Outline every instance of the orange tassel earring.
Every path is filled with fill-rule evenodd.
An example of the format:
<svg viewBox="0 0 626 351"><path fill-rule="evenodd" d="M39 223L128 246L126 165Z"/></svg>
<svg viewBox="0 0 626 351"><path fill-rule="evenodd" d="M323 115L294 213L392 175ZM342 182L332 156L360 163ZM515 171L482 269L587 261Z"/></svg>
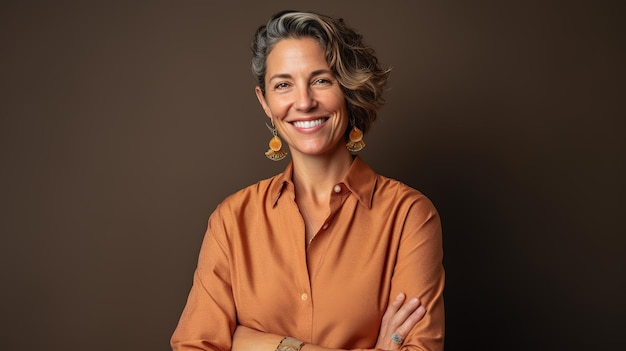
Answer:
<svg viewBox="0 0 626 351"><path fill-rule="evenodd" d="M287 152L282 149L282 142L278 136L277 130L276 130L272 120L272 126L266 124L266 125L273 135L272 139L269 142L269 149L265 153L266 157L273 161L279 161L283 159L287 156Z"/></svg>
<svg viewBox="0 0 626 351"><path fill-rule="evenodd" d="M361 150L365 147L365 143L363 140L363 132L353 124L353 127L349 134L349 141L346 145L346 148L351 152L357 152Z"/></svg>

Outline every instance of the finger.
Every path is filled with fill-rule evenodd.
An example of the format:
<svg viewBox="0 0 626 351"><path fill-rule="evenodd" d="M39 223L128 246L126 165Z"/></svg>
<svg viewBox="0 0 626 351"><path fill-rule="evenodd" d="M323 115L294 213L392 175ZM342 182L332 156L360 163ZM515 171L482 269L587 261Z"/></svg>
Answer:
<svg viewBox="0 0 626 351"><path fill-rule="evenodd" d="M397 350L402 344L404 339L416 323L423 317L425 310L421 308L419 299L413 298L407 301L403 301L406 297L404 295L402 299L398 298L393 309L387 309L391 312L396 311L394 313L384 327L385 332L381 335L383 338L382 342L386 342L384 350ZM402 304L399 309L395 309L400 302L402 300Z"/></svg>
<svg viewBox="0 0 626 351"><path fill-rule="evenodd" d="M395 315L400 308L401 308L406 297L404 293L399 293L394 300L389 303L387 308L384 314L381 323L382 327L383 326L387 325L389 322Z"/></svg>
<svg viewBox="0 0 626 351"><path fill-rule="evenodd" d="M403 338L405 338L413 328L424 316L426 312L425 308L420 305L409 315L407 317L403 323L396 329L396 333Z"/></svg>
<svg viewBox="0 0 626 351"><path fill-rule="evenodd" d="M390 321L390 325L396 328L400 326L406 321L408 317L420 307L420 303L419 299L414 297L404 303L399 310L397 310Z"/></svg>

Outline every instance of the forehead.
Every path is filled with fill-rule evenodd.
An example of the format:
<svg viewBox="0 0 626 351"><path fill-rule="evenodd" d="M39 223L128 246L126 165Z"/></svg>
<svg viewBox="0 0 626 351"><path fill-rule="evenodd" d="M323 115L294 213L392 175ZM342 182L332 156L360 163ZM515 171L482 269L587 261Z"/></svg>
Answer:
<svg viewBox="0 0 626 351"><path fill-rule="evenodd" d="M267 58L266 63L268 72L278 70L299 70L309 68L316 70L321 68L329 69L326 59L324 51L316 39L306 37L304 38L295 38L283 39L276 43Z"/></svg>

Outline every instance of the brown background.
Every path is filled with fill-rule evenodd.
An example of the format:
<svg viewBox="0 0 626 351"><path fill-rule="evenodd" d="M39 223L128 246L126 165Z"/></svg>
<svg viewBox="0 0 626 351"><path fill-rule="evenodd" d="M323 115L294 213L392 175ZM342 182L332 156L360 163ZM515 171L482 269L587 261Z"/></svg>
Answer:
<svg viewBox="0 0 626 351"><path fill-rule="evenodd" d="M443 216L447 277L447 350L602 350L623 348L626 309L624 215L625 144L624 83L624 41L620 30L624 9L603 2L421 1L254 1L225 3L210 1L3 1L0 7L0 73L1 249L0 350L167 350L169 338L184 304L208 216L220 199L242 187L281 171L286 163L274 164L263 156L270 135L264 125L265 118L253 94L254 81L249 71L249 44L253 31L273 13L284 8L309 9L346 18L376 49L384 64L394 67L387 101L361 155L380 173L397 178L421 190L433 200Z"/></svg>

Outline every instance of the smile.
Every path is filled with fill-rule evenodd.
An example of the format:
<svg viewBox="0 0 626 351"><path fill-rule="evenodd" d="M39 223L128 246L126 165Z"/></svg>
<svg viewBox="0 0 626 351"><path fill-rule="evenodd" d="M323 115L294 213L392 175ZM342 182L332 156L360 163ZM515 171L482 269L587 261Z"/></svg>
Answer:
<svg viewBox="0 0 626 351"><path fill-rule="evenodd" d="M328 119L326 118L321 118L319 119L307 121L296 121L292 122L293 125L298 128L304 129L308 129L313 128L322 124Z"/></svg>

